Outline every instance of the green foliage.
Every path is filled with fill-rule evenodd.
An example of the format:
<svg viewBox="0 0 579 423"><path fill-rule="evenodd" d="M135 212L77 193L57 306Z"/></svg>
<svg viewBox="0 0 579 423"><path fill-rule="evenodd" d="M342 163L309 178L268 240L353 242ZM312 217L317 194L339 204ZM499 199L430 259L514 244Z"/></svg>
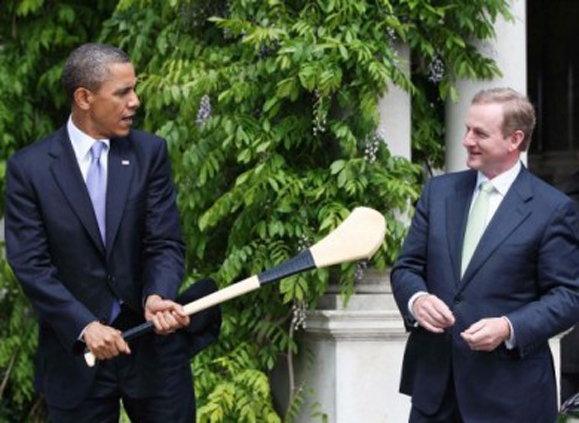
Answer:
<svg viewBox="0 0 579 423"><path fill-rule="evenodd" d="M0 421L34 421L37 416L39 404L35 402L32 384L33 376L33 356L37 341L37 330L36 319L32 311L7 263L3 261L0 266L0 320L5 323L0 327L0 377Z"/></svg>
<svg viewBox="0 0 579 423"><path fill-rule="evenodd" d="M318 421L322 423L328 423L329 419L329 417L327 414L320 410L321 406L318 402L312 407L313 409L311 415L312 418L316 420L313 421Z"/></svg>
<svg viewBox="0 0 579 423"><path fill-rule="evenodd" d="M16 150L48 134L64 121L70 111L60 81L61 70L63 62L72 49L82 43L93 39L99 30L104 18L109 15L114 7L114 0L101 0L92 2L93 6L89 6L83 1L49 2L42 0L5 0L0 3L0 184L2 202L4 197L5 160Z"/></svg>
<svg viewBox="0 0 579 423"><path fill-rule="evenodd" d="M387 218L387 237L371 264L383 270L394 260L405 231L395 214L418 197L421 162L440 165L442 158L444 99L455 97L455 78L488 77L499 74L495 64L478 53L472 42L493 36L492 23L499 13L508 16L507 0L265 0L171 0L167 1L131 0L93 2L91 7L80 1L9 0L0 4L0 177L2 187L5 159L16 149L51 131L65 120L68 110L58 81L63 60L76 44L97 40L117 45L129 52L139 75L138 91L142 102L140 126L168 139L187 249L188 284L199 277L212 275L222 287L283 262L332 231L355 206L366 205L381 211ZM225 305L222 337L217 345L194 359L200 422L289 422L302 397L296 386L290 386L292 404L286 416L274 409L266 375L282 357L290 360L299 350L294 338L296 309L314 307L332 278L348 293L352 293L356 265L347 263L332 271L320 270L292 277ZM377 101L394 85L412 93L414 164L391 155L385 143L390 135L377 133ZM22 340L2 344L0 366L12 389L11 410L33 401L28 378L21 389L16 372L7 370L20 342L26 344L26 353L18 352L18 361L31 358L33 329ZM0 303L12 317L31 315L19 292L15 298L0 298ZM410 75L398 53L401 44L411 47ZM325 415L318 411L315 418L323 420Z"/></svg>
<svg viewBox="0 0 579 423"><path fill-rule="evenodd" d="M262 368L256 357L256 344L240 341L242 342L225 354L213 358L207 362L207 366L195 369L197 374L204 374L209 368L211 377L218 375L218 379L207 385L207 380L197 379L196 389L199 395L207 398L203 405L198 410L198 422L203 423L226 422L258 422L281 423L280 418L274 410L271 403L269 382L267 376L261 371L256 369ZM208 385L213 388L208 390Z"/></svg>

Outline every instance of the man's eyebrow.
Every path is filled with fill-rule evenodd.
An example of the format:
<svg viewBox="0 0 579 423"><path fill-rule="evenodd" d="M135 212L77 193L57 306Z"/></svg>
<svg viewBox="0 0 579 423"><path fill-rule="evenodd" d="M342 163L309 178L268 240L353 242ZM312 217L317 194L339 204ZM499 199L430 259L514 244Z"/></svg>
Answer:
<svg viewBox="0 0 579 423"><path fill-rule="evenodd" d="M120 87L114 91L115 94L119 94L128 92L135 88L136 84L137 83L129 85Z"/></svg>

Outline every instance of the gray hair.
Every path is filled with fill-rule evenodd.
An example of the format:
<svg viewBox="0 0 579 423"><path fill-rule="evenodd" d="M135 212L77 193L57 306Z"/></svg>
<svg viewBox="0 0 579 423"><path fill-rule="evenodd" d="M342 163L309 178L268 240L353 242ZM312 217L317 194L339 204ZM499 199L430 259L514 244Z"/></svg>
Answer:
<svg viewBox="0 0 579 423"><path fill-rule="evenodd" d="M520 152L528 149L536 122L536 117L534 108L528 98L511 88L493 88L478 92L474 97L471 104L475 105L495 103L503 105L503 119L502 132L505 137L510 135L516 131L521 130L525 136L519 148Z"/></svg>
<svg viewBox="0 0 579 423"><path fill-rule="evenodd" d="M109 74L109 65L119 63L131 63L130 58L124 51L119 48L103 44L87 43L73 50L65 63L62 78L69 100L73 101L74 92L80 87L86 88L94 92L98 90L105 81Z"/></svg>

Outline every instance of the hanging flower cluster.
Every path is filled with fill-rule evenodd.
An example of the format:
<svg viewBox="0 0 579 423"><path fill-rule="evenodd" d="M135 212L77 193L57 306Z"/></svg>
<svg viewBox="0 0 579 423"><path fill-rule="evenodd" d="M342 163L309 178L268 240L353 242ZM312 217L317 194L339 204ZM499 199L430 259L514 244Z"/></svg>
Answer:
<svg viewBox="0 0 579 423"><path fill-rule="evenodd" d="M207 120L211 117L211 111L212 111L210 99L209 95L203 95L200 102L196 121L197 125L201 126Z"/></svg>
<svg viewBox="0 0 579 423"><path fill-rule="evenodd" d="M434 82L432 83L437 83L441 82L444 77L445 71L444 63L439 56L436 56L430 64L429 67L429 81Z"/></svg>
<svg viewBox="0 0 579 423"><path fill-rule="evenodd" d="M365 158L369 163L375 162L380 143L384 142L383 130L379 129L381 130L374 131L372 135L366 138L365 142L365 146L364 150Z"/></svg>
<svg viewBox="0 0 579 423"><path fill-rule="evenodd" d="M316 136L320 133L324 133L326 131L327 115L327 109L324 104L325 100L325 96L320 96L318 89L315 92L315 98L313 114L314 115L313 124L313 135Z"/></svg>
<svg viewBox="0 0 579 423"><path fill-rule="evenodd" d="M292 308L292 318L291 325L295 330L304 329L306 328L307 306L305 301L294 301Z"/></svg>
<svg viewBox="0 0 579 423"><path fill-rule="evenodd" d="M364 260L356 262L356 267L354 275L354 281L355 283L360 282L363 278L366 270L368 266L368 261Z"/></svg>

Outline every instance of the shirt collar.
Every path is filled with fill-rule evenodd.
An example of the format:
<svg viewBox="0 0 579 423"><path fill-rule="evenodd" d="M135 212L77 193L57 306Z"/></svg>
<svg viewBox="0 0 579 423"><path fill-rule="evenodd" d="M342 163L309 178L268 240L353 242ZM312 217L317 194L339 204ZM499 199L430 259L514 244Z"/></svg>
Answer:
<svg viewBox="0 0 579 423"><path fill-rule="evenodd" d="M92 146L96 141L100 141L105 143L108 151L110 144L110 139L95 139L85 133L76 126L72 120L72 117L70 116L67 123L67 128L68 132L72 145L76 157L79 162L85 159L89 154L90 150Z"/></svg>
<svg viewBox="0 0 579 423"><path fill-rule="evenodd" d="M518 160L511 168L495 177L490 181L494 188L503 196L505 196L521 170L522 166L520 161ZM482 183L489 180L482 172L478 171L477 174L477 181L476 186L478 190Z"/></svg>

